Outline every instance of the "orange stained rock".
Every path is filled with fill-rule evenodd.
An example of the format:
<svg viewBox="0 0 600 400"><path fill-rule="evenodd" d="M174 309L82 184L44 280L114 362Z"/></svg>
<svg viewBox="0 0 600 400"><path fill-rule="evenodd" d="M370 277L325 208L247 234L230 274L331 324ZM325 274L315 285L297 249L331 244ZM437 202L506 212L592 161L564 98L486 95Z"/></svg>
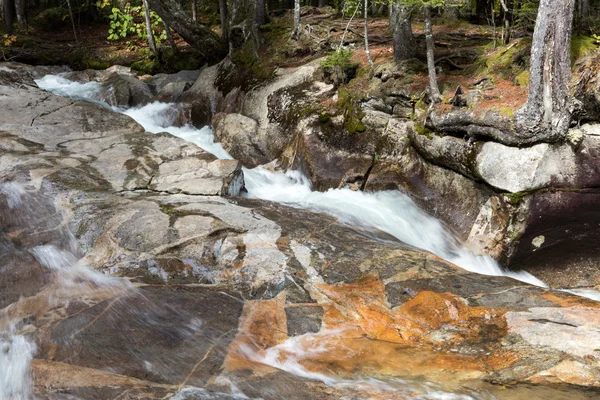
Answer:
<svg viewBox="0 0 600 400"><path fill-rule="evenodd" d="M65 363L39 359L32 360L32 369L34 380L34 386L44 388L57 388L66 387L70 388L79 387L95 387L100 388L110 386L145 387L158 387L170 389L176 389L175 386L146 381L105 371L73 365Z"/></svg>
<svg viewBox="0 0 600 400"><path fill-rule="evenodd" d="M363 337L355 338L349 338L342 333L332 332L323 334L304 336L296 339L293 348L293 353L288 352L285 347L279 352L281 360L294 359L308 371L341 378L351 378L359 376L366 376L383 378L390 377L402 378L415 377L423 377L428 381L439 383L460 382L480 378L487 375L485 361L477 356L437 352L413 345L406 345L371 339ZM317 352L313 351L316 341L322 350Z"/></svg>
<svg viewBox="0 0 600 400"><path fill-rule="evenodd" d="M544 293L543 292L542 297L562 307L572 307L576 306L594 308L600 308L600 302L563 292L553 291L548 291Z"/></svg>
<svg viewBox="0 0 600 400"><path fill-rule="evenodd" d="M390 309L385 300L384 285L378 278L372 275L368 275L354 283L346 283L330 285L326 284L316 284L317 289L332 302L325 307L323 325L329 329L348 329L352 326L360 328L368 338L400 343L406 341L409 337L403 336L405 332L409 332L413 327L411 322L400 315L395 316Z"/></svg>
<svg viewBox="0 0 600 400"><path fill-rule="evenodd" d="M443 324L461 325L483 320L492 322L502 316L506 310L500 309L492 309L484 307L474 307L468 306L462 298L456 296L451 293L439 293L428 291L421 291L416 297L403 304L396 312L410 319L420 326L431 329L439 329Z"/></svg>
<svg viewBox="0 0 600 400"><path fill-rule="evenodd" d="M248 357L249 353L260 352L284 342L287 338L287 320L284 308L285 306L285 292L282 292L276 297L270 300L259 300L247 301L244 306L238 327L239 332L229 347L228 354L224 362L224 368L229 371L246 368L253 363Z"/></svg>
<svg viewBox="0 0 600 400"><path fill-rule="evenodd" d="M316 285L318 290L332 302L325 306L323 325L330 329L361 329L368 338L400 343L419 342L429 341L425 336L447 324L461 327L463 332L456 340L482 341L480 340L495 341L506 334L506 323L503 317L506 310L468 306L463 299L450 293L438 293L430 291L422 291L414 298L394 309L390 309L385 299L384 285L376 276L369 275L354 283L329 285L325 284Z"/></svg>

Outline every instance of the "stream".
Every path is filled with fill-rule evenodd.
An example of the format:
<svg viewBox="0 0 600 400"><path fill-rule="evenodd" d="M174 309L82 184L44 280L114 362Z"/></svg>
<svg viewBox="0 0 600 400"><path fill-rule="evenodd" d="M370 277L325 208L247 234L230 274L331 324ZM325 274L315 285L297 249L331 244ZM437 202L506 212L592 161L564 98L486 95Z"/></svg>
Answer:
<svg viewBox="0 0 600 400"><path fill-rule="evenodd" d="M280 171L258 166L253 169L243 168L247 197L265 200L329 215L364 234L378 237L377 232L382 232L408 245L428 251L468 271L484 275L509 277L535 286L546 287L544 283L529 273L504 270L491 256L475 256L439 221L423 211L406 195L398 191L370 193L345 189L331 189L325 192L313 191L309 179L298 171ZM53 199L37 197L17 184L1 184L0 191L7 199L10 215L0 216L1 221L24 232L31 232L31 238L18 249L0 241L0 253L9 261L4 271L16 270L16 266L28 264L32 275L39 278L38 288L43 288L34 298L48 309L66 299L75 299L91 293L106 295L125 292L131 298L144 295L125 280L111 277L87 268L80 260L74 237L63 222L60 229L47 232L39 228L57 219L63 221L68 218L59 210L55 210ZM310 380L320 381L341 391L370 393L373 399L435 399L446 400L495 399L491 392L469 390L453 393L428 382L410 382L398 379L382 381L374 378L345 379L309 371L298 362L309 352L313 355L326 350L319 347L321 335L336 336L336 332L320 332L287 339L283 344L271 348L261 355L247 349L249 359ZM61 76L49 75L35 81L40 88L61 96L90 101L130 116L151 133L166 132L195 144L221 159L232 159L219 143L215 143L211 127L175 126L179 105L155 102L141 107L122 109L111 107L99 97L99 84L95 82L81 83L69 81ZM25 400L34 398L30 373L30 366L37 348L25 335L16 333L15 325L24 300L16 295L0 315L0 386L0 399ZM153 321L152 329L172 329L179 335L195 335L200 328L192 325L170 327L162 315L174 311L146 299L143 307L131 308L132 318L138 318L140 329L150 328L145 321ZM250 399L231 382L228 394L217 394L198 388L183 388L172 398L177 400L194 399ZM600 301L600 294L593 291L567 290L571 293ZM37 217L31 218L34 209Z"/></svg>

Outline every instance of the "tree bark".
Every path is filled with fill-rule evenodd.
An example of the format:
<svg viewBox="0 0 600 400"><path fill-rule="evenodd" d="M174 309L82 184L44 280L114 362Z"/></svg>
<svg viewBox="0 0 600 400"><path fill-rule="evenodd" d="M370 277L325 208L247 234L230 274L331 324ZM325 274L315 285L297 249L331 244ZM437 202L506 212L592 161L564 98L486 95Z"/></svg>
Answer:
<svg viewBox="0 0 600 400"><path fill-rule="evenodd" d="M70 15L70 19L71 19L74 36L76 42L79 43L77 32L75 24L74 17L71 6L71 4L70 0L67 0L68 10Z"/></svg>
<svg viewBox="0 0 600 400"><path fill-rule="evenodd" d="M203 25L199 24L191 19L177 2L173 0L147 0L149 4L156 13L189 44L197 50L208 60L219 60L225 57L227 53L224 43L219 36Z"/></svg>
<svg viewBox="0 0 600 400"><path fill-rule="evenodd" d="M6 32L7 34L12 35L14 32L13 24L14 26L14 2L11 0L3 0L3 10Z"/></svg>
<svg viewBox="0 0 600 400"><path fill-rule="evenodd" d="M539 8L532 40L529 90L527 104L516 114L519 130L524 130L523 134L545 141L553 141L562 139L566 135L571 120L569 84L571 76L570 49L572 34L572 24L575 0L541 0Z"/></svg>
<svg viewBox="0 0 600 400"><path fill-rule="evenodd" d="M195 21L199 20L198 19L198 15L197 17L198 11L198 0L192 0L192 19Z"/></svg>
<svg viewBox="0 0 600 400"><path fill-rule="evenodd" d="M411 19L411 12L409 8L404 6L399 2L395 2L390 4L390 27L392 32L394 49L394 58L396 62L400 62L406 60L414 58L416 49L415 42L412 32Z"/></svg>
<svg viewBox="0 0 600 400"><path fill-rule="evenodd" d="M27 23L25 13L25 0L14 0L15 8L15 13L16 15L19 28L22 32L27 30Z"/></svg>
<svg viewBox="0 0 600 400"><path fill-rule="evenodd" d="M149 47L152 53L156 56L158 55L158 51L153 33L151 20L150 17L150 8L147 0L143 0L144 14L145 23L146 31L148 42Z"/></svg>
<svg viewBox="0 0 600 400"><path fill-rule="evenodd" d="M178 49L173 37L171 30L167 24L163 21L163 26L165 30L167 37L168 40L173 52L173 54L178 54Z"/></svg>
<svg viewBox="0 0 600 400"><path fill-rule="evenodd" d="M266 12L266 7L265 0L255 0L254 19L254 23L256 27L259 27L266 24L268 22Z"/></svg>
<svg viewBox="0 0 600 400"><path fill-rule="evenodd" d="M227 46L229 42L229 18L228 13L227 0L219 0L219 10L221 22L222 37L225 44Z"/></svg>
<svg viewBox="0 0 600 400"><path fill-rule="evenodd" d="M294 3L294 19L293 32L292 37L297 37L299 33L300 21L300 0L295 0Z"/></svg>
<svg viewBox="0 0 600 400"><path fill-rule="evenodd" d="M374 64L370 54L368 36L368 0L364 0L364 31L365 47L365 51L369 65L370 65L371 71L374 67Z"/></svg>
<svg viewBox="0 0 600 400"><path fill-rule="evenodd" d="M441 95L438 87L435 67L434 48L434 41L432 29L431 10L431 6L425 5L425 28L426 44L427 62L430 86L431 102L436 103L441 101Z"/></svg>

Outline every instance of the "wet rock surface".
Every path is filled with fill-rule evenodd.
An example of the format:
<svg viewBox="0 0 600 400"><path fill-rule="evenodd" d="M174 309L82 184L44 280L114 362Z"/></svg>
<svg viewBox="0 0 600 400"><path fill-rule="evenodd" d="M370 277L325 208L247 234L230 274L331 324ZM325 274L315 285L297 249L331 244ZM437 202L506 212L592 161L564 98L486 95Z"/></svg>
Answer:
<svg viewBox="0 0 600 400"><path fill-rule="evenodd" d="M95 105L56 97L16 79L0 86L0 178L3 185L0 194L0 251L6 261L0 279L0 324L17 320L15 330L37 343L32 368L36 395L42 399L94 398L99 399L231 399L241 391L251 398L276 399L403 399L448 391L480 398L489 394L501 399L595 398L600 382L600 357L597 350L600 304L568 293L533 287L508 278L471 274L426 252L385 238L381 233L352 229L331 217L283 205L233 196L232 187L241 187L238 161L220 161L197 147L166 134L147 134L131 119ZM43 244L80 255L80 263L51 270L33 250ZM385 179L383 171L369 179ZM414 168L433 168L425 163ZM9 189L7 182L21 186Z"/></svg>

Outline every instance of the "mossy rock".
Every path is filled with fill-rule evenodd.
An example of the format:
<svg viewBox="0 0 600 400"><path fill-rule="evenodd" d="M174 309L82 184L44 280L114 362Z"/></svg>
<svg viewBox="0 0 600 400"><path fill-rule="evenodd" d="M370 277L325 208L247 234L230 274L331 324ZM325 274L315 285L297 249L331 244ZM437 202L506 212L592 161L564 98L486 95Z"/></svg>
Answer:
<svg viewBox="0 0 600 400"><path fill-rule="evenodd" d="M527 87L529 86L530 74L528 70L524 70L516 76L515 81L516 84L521 87Z"/></svg>
<svg viewBox="0 0 600 400"><path fill-rule="evenodd" d="M523 71L529 69L529 60L531 45L531 38L521 38L506 46L499 47L491 54L486 56L482 56L476 64L482 68L485 73L509 79L513 79Z"/></svg>

